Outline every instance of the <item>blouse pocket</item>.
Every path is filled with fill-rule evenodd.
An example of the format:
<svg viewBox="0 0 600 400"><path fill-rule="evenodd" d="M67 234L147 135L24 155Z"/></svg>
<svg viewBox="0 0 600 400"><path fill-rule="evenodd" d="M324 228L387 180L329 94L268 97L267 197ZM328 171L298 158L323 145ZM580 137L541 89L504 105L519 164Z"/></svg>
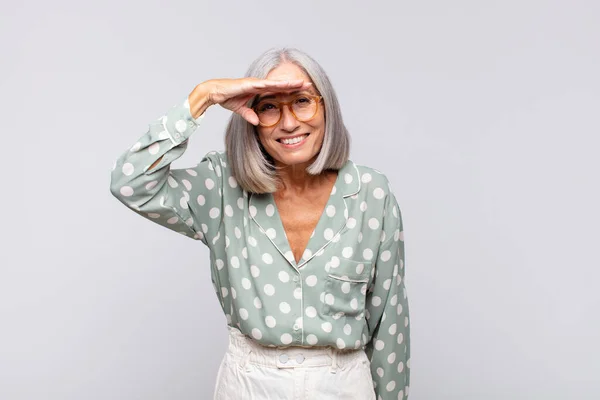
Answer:
<svg viewBox="0 0 600 400"><path fill-rule="evenodd" d="M323 314L329 316L357 316L365 310L366 295L368 282L370 277L371 263L346 259L340 259L340 265L336 268L330 268L325 283L323 303Z"/></svg>

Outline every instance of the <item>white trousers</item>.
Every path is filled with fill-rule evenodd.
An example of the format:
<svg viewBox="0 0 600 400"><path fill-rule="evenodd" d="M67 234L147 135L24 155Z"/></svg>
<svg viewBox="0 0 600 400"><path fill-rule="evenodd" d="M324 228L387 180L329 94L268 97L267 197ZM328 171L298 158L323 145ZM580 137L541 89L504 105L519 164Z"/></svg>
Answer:
<svg viewBox="0 0 600 400"><path fill-rule="evenodd" d="M266 347L245 336L236 328L229 326L229 345L218 371L213 400L376 400L370 369L370 363L364 350L347 349L341 350L328 347L318 347L308 348L295 346L281 347Z"/></svg>

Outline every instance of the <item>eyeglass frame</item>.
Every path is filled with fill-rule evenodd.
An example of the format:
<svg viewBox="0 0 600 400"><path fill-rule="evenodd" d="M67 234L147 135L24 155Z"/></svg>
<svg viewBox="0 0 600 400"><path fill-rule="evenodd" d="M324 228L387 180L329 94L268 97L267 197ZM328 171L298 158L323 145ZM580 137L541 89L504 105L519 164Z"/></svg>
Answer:
<svg viewBox="0 0 600 400"><path fill-rule="evenodd" d="M300 94L295 97L293 101L285 102L278 102L279 106L287 106L289 110L296 120L300 122L306 122L312 120L317 114L319 110L319 103L323 100L323 96L318 95L306 94ZM293 110L291 105L297 98L303 96L312 98L316 100L316 107L315 112L311 118L304 120L300 120L296 115ZM282 111L283 107L279 107L279 113L280 115L278 120L273 124L269 125L265 125L261 122L259 116L259 125L267 128L275 126L281 121L283 115ZM252 110L258 115L256 108L258 104L252 106Z"/></svg>

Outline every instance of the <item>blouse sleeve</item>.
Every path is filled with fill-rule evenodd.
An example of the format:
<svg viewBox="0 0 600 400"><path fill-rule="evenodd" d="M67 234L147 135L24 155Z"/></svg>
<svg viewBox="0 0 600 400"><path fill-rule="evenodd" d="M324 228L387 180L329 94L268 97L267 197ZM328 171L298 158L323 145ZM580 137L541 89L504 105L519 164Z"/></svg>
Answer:
<svg viewBox="0 0 600 400"><path fill-rule="evenodd" d="M366 315L371 339L368 343L365 350L371 362L371 369L377 400L407 400L410 380L410 359L409 312L407 295L404 283L405 268L404 261L404 248L403 225L400 210L394 194L390 191L386 199L385 212L383 223L383 231L375 267L375 277L367 293Z"/></svg>
<svg viewBox="0 0 600 400"><path fill-rule="evenodd" d="M219 154L213 151L206 154L195 167L184 169L171 169L170 164L185 152L189 138L196 129L204 115L195 120L190 113L189 102L187 96L184 101L174 106L158 119L150 123L147 132L138 139L132 147L128 149L118 157L111 173L111 193L126 206L138 214L160 225L191 238L202 241L206 245L218 231L222 214L222 181L221 160ZM150 170L151 165L162 157L161 161Z"/></svg>

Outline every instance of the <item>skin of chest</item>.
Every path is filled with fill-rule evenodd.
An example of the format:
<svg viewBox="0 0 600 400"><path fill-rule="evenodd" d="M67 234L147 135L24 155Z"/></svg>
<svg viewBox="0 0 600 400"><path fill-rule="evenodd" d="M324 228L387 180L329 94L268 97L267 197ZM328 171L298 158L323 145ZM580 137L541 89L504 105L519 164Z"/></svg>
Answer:
<svg viewBox="0 0 600 400"><path fill-rule="evenodd" d="M320 218L329 199L331 191L336 179L336 174L332 174L328 182L317 189L302 195L287 194L282 192L276 193L273 196L287 237L296 262L299 262L313 232Z"/></svg>

